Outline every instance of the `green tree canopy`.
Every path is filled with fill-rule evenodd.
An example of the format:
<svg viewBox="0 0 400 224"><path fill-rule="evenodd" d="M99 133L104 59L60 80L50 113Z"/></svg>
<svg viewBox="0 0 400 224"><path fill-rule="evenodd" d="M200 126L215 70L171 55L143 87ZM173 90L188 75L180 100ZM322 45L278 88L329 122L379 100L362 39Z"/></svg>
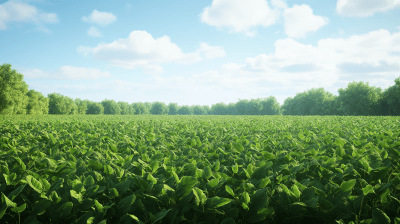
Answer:
<svg viewBox="0 0 400 224"><path fill-rule="evenodd" d="M75 103L77 106L77 114L86 114L87 109L89 100L82 100L78 98L75 99Z"/></svg>
<svg viewBox="0 0 400 224"><path fill-rule="evenodd" d="M177 115L178 113L179 107L177 103L169 103L168 108L168 114L171 115Z"/></svg>
<svg viewBox="0 0 400 224"><path fill-rule="evenodd" d="M280 113L280 106L278 102L274 96L270 96L269 98L259 99L260 104L262 109L261 109L259 114L262 115L279 115Z"/></svg>
<svg viewBox="0 0 400 224"><path fill-rule="evenodd" d="M121 110L121 114L123 115L127 115L134 114L133 109L130 105L129 103L120 101L117 103L119 107Z"/></svg>
<svg viewBox="0 0 400 224"><path fill-rule="evenodd" d="M121 109L117 103L117 102L113 100L109 100L105 99L106 100L101 101L102 106L103 104L104 110L104 114L119 114L121 113Z"/></svg>
<svg viewBox="0 0 400 224"><path fill-rule="evenodd" d="M6 115L21 114L26 114L26 109L28 102L28 96L26 95L28 91L28 86L23 80L23 75L12 69L10 64L4 64L0 66L0 114Z"/></svg>
<svg viewBox="0 0 400 224"><path fill-rule="evenodd" d="M178 114L181 115L193 115L194 113L193 109L190 107L186 105L182 106L181 106L178 111Z"/></svg>
<svg viewBox="0 0 400 224"><path fill-rule="evenodd" d="M194 105L192 109L193 109L193 114L196 115L205 115L207 114L207 110L203 107L199 105Z"/></svg>
<svg viewBox="0 0 400 224"><path fill-rule="evenodd" d="M338 90L339 94L339 99L342 103L344 114L352 116L362 116L362 115L366 116L374 114L374 106L377 105L382 92L381 88L377 88L372 86L370 87L368 81L366 84L363 82L353 82L349 83L346 89L341 88Z"/></svg>
<svg viewBox="0 0 400 224"><path fill-rule="evenodd" d="M163 115L168 114L168 108L166 104L165 103L156 101L156 102L153 103L150 110L150 113L156 115Z"/></svg>
<svg viewBox="0 0 400 224"><path fill-rule="evenodd" d="M28 98L27 110L27 114L32 114L37 115L44 114L48 114L49 108L49 99L42 95L43 94L34 90L29 90L27 94Z"/></svg>
<svg viewBox="0 0 400 224"><path fill-rule="evenodd" d="M65 96L62 95L58 93L50 93L52 94L48 94L49 104L49 114L67 114L65 115L72 114L77 114L78 108L72 98Z"/></svg>
<svg viewBox="0 0 400 224"><path fill-rule="evenodd" d="M102 104L98 102L87 101L87 109L86 114L104 114L104 108Z"/></svg>
<svg viewBox="0 0 400 224"><path fill-rule="evenodd" d="M132 108L133 108L134 112L135 115L148 114L150 113L149 110L145 104L141 102L139 102L131 104Z"/></svg>

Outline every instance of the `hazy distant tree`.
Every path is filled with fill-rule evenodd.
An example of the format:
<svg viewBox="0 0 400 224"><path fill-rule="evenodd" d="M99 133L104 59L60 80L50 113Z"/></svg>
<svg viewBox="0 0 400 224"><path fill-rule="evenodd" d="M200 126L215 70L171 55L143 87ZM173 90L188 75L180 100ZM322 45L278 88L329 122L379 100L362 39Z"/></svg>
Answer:
<svg viewBox="0 0 400 224"><path fill-rule="evenodd" d="M190 107L186 105L184 105L179 108L177 113L180 115L193 115L194 113L193 109Z"/></svg>
<svg viewBox="0 0 400 224"><path fill-rule="evenodd" d="M150 113L149 109L145 106L145 104L141 102L136 102L138 103L134 103L130 105L132 106L134 110L134 114L137 115L148 114Z"/></svg>
<svg viewBox="0 0 400 224"><path fill-rule="evenodd" d="M148 102L145 102L143 103L146 108L147 108L148 114L150 114L150 111L152 107L152 103Z"/></svg>
<svg viewBox="0 0 400 224"><path fill-rule="evenodd" d="M339 94L339 100L342 102L344 114L351 116L368 116L374 114L374 108L372 107L378 103L382 89L371 86L371 88L368 83L360 82L353 82L349 83L346 89L341 88L338 90Z"/></svg>
<svg viewBox="0 0 400 224"><path fill-rule="evenodd" d="M43 94L34 90L29 90L27 94L28 98L27 110L27 114L32 114L37 115L44 114L48 114L49 106L49 102L47 98L42 95Z"/></svg>
<svg viewBox="0 0 400 224"><path fill-rule="evenodd" d="M220 103L219 103L212 105L211 109L210 114L215 115L227 115L228 111L226 110L228 109L226 104L222 102Z"/></svg>
<svg viewBox="0 0 400 224"><path fill-rule="evenodd" d="M28 91L28 86L23 80L24 76L16 71L12 69L10 64L4 64L0 66L0 114L6 115L19 114L26 114L26 109L28 101L28 96L26 95Z"/></svg>
<svg viewBox="0 0 400 224"><path fill-rule="evenodd" d="M395 85L389 87L389 88L384 90L381 96L381 98L377 104L378 104L377 108L378 112L381 116L387 116L385 115L394 116L400 116L400 77L398 77L395 81Z"/></svg>
<svg viewBox="0 0 400 224"><path fill-rule="evenodd" d="M239 99L239 101L235 104L236 110L238 115L246 115L248 112L248 105L249 101L246 99Z"/></svg>
<svg viewBox="0 0 400 224"><path fill-rule="evenodd" d="M259 114L262 115L279 115L280 113L280 106L275 97L273 96L268 97L270 98L259 99L260 101L261 109Z"/></svg>
<svg viewBox="0 0 400 224"><path fill-rule="evenodd" d="M229 103L226 107L226 111L227 115L237 115L236 107L235 103Z"/></svg>
<svg viewBox="0 0 400 224"><path fill-rule="evenodd" d="M247 113L245 114L252 115L259 115L262 108L262 105L260 104L260 100L256 99L251 99L247 104Z"/></svg>
<svg viewBox="0 0 400 224"><path fill-rule="evenodd" d="M168 114L171 115L177 115L178 113L179 107L177 103L169 103L168 108Z"/></svg>
<svg viewBox="0 0 400 224"><path fill-rule="evenodd" d="M163 115L168 114L168 108L166 104L162 102L157 102L159 101L152 103L151 110L150 108L150 113L154 115Z"/></svg>
<svg viewBox="0 0 400 224"><path fill-rule="evenodd" d="M120 109L121 109L121 113L122 115L126 115L133 114L133 109L130 105L129 103L120 101L117 103Z"/></svg>
<svg viewBox="0 0 400 224"><path fill-rule="evenodd" d="M294 109L293 111L294 103L294 98L290 97L289 97L285 99L284 103L281 108L283 115L294 115Z"/></svg>
<svg viewBox="0 0 400 224"><path fill-rule="evenodd" d="M98 102L96 102L88 101L87 104L87 109L86 114L104 114L104 108L102 104Z"/></svg>
<svg viewBox="0 0 400 224"><path fill-rule="evenodd" d="M204 112L205 110L205 114L203 115L209 115L211 110L211 109L208 105L203 105L205 106L202 106Z"/></svg>
<svg viewBox="0 0 400 224"><path fill-rule="evenodd" d="M101 102L102 106L103 104L104 110L104 114L120 114L121 112L121 110L119 106L116 101L112 100L108 100L106 99L102 101Z"/></svg>
<svg viewBox="0 0 400 224"><path fill-rule="evenodd" d="M81 100L80 98L76 98L75 101L75 103L77 107L77 114L86 114L87 109L87 105L89 101L87 100Z"/></svg>
<svg viewBox="0 0 400 224"><path fill-rule="evenodd" d="M65 96L64 96L59 93L50 93L52 94L48 94L49 104L49 114L76 114L78 109L75 103L72 98Z"/></svg>

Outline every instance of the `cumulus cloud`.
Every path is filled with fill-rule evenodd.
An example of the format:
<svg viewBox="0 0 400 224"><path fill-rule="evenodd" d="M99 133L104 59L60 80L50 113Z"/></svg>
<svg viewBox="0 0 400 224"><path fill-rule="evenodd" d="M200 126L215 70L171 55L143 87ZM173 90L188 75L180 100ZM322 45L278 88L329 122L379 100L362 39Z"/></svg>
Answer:
<svg viewBox="0 0 400 224"><path fill-rule="evenodd" d="M87 32L89 36L97 37L101 37L102 36L101 32L95 27L93 26L89 28Z"/></svg>
<svg viewBox="0 0 400 224"><path fill-rule="evenodd" d="M99 69L88 68L68 66L62 66L58 71L52 72L46 72L39 69L21 69L22 73L26 78L33 79L45 79L66 80L84 80L86 79L93 80L112 77L108 71L102 71Z"/></svg>
<svg viewBox="0 0 400 224"><path fill-rule="evenodd" d="M278 12L270 8L267 1L263 0L248 0L244 1L240 0L213 0L212 5L204 8L200 16L202 21L212 26L220 27L225 26L230 28L232 32L239 33L243 33L248 36L254 36L256 32L251 30L251 28L261 25L266 27L275 23L278 16ZM274 6L282 6L286 5L282 1L274 0Z"/></svg>
<svg viewBox="0 0 400 224"><path fill-rule="evenodd" d="M82 17L82 21L83 21L96 24L102 26L106 26L116 21L117 20L116 16L111 13L105 12L100 12L95 9L88 17L86 16Z"/></svg>
<svg viewBox="0 0 400 224"><path fill-rule="evenodd" d="M283 14L285 22L284 21L285 34L293 38L304 38L308 32L316 31L328 23L329 19L325 17L319 16L314 15L312 9L307 5L304 4L300 6L295 4L292 8L286 8Z"/></svg>
<svg viewBox="0 0 400 224"><path fill-rule="evenodd" d="M379 12L385 12L397 8L395 7L400 7L400 1L398 0L375 0L371 1L359 0L338 0L337 3L336 9L338 14L342 16L361 17L366 17L371 16L376 13Z"/></svg>
<svg viewBox="0 0 400 224"><path fill-rule="evenodd" d="M7 22L19 22L32 23L39 26L38 30L46 32L51 32L42 24L47 23L58 23L58 16L54 13L49 13L43 12L34 6L24 3L16 1L9 1L0 5L0 30L7 30Z"/></svg>
<svg viewBox="0 0 400 224"><path fill-rule="evenodd" d="M222 47L214 46L210 46L205 43L201 43L199 49L192 53L183 53L181 49L176 44L172 43L169 37L165 36L154 39L151 34L150 34L145 31L134 31L130 33L128 38L124 39L119 39L111 43L102 43L97 46L92 48L90 47L80 46L77 48L77 52L84 55L91 53L95 59L108 62L115 66L121 67L129 69L143 68L146 73L162 73L164 69L158 64L167 63L189 64L201 61L203 58L210 59L220 57L224 57L225 53Z"/></svg>

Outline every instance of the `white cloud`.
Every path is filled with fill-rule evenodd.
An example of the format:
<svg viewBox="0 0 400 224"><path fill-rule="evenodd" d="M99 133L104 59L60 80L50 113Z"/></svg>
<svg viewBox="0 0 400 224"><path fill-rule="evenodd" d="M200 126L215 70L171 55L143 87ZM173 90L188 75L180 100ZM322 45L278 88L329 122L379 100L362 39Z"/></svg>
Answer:
<svg viewBox="0 0 400 224"><path fill-rule="evenodd" d="M20 70L24 77L30 79L45 79L66 80L84 80L86 79L93 80L112 77L108 71L102 71L99 69L87 68L68 66L61 66L59 70L55 72L45 72L39 69L22 69Z"/></svg>
<svg viewBox="0 0 400 224"><path fill-rule="evenodd" d="M89 17L84 16L83 18L82 16L82 21L93 23L101 26L105 26L116 21L117 20L116 16L111 13L105 12L100 12L95 9L89 16Z"/></svg>
<svg viewBox="0 0 400 224"><path fill-rule="evenodd" d="M286 8L283 14L285 22L284 23L285 30L285 34L293 38L304 38L308 32L316 31L328 23L328 18L320 16L315 16L312 9L307 5L304 4L300 6L295 4L292 8Z"/></svg>
<svg viewBox="0 0 400 224"><path fill-rule="evenodd" d="M40 26L38 30L46 32L51 32L43 26L43 23L58 23L58 16L54 13L50 13L42 12L35 7L36 6L29 5L25 3L14 1L9 1L0 5L0 29L5 30L7 29L6 23L11 22L19 22L32 23L36 25Z"/></svg>
<svg viewBox="0 0 400 224"><path fill-rule="evenodd" d="M362 17L366 17L371 16L377 12L385 12L397 8L395 7L400 7L400 1L398 0L374 0L370 1L360 0L338 0L337 3L336 9L338 14L342 16Z"/></svg>
<svg viewBox="0 0 400 224"><path fill-rule="evenodd" d="M212 5L203 9L201 16L201 20L209 25L219 27L226 26L230 28L232 32L243 33L248 36L254 36L256 32L249 29L261 25L266 27L275 23L278 16L278 11L273 10L268 6L268 2L264 0L213 0ZM282 1L274 0L273 5L283 7L286 5Z"/></svg>
<svg viewBox="0 0 400 224"><path fill-rule="evenodd" d="M102 35L98 29L95 27L93 26L89 28L87 32L89 36L97 37L101 37Z"/></svg>
<svg viewBox="0 0 400 224"><path fill-rule="evenodd" d="M188 64L198 62L203 60L202 54L206 59L210 59L218 57L224 57L225 53L222 47L214 46L210 46L205 43L200 43L200 48L193 53L183 53L181 49L176 44L172 43L169 37L165 36L155 39L150 34L145 31L134 31L130 33L128 38L118 40L108 44L102 43L93 48L81 46L77 47L77 52L87 56L91 52L94 58L99 60L108 62L115 66L121 67L129 69L143 68L146 73L162 73L164 69L158 64L167 63L171 63Z"/></svg>

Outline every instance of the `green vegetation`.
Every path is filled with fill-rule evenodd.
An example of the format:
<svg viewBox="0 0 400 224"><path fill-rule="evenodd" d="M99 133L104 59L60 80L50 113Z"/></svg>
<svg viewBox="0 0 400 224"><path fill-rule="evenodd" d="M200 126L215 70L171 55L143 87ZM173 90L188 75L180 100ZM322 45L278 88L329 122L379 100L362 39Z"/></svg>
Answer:
<svg viewBox="0 0 400 224"><path fill-rule="evenodd" d="M381 88L372 87L367 83L361 82L357 83L355 82L349 83L346 89L339 88L337 96L325 91L324 88L313 89L297 94L294 98L290 97L285 100L281 107L275 97L262 98L247 100L240 100L236 103L231 103L228 105L221 103L214 104L211 108L207 105L203 106L197 105L188 106L184 105L180 107L175 103L171 103L168 105L162 102L146 103L139 102L130 104L126 102L118 102L106 99L100 102L94 102L87 100L75 99L56 93L48 94L47 98L40 93L33 90L28 91L28 87L23 80L23 75L11 69L11 64L3 64L0 68L0 115L31 114L63 114L67 115L84 114L143 115L149 114L158 115L280 115L316 115L341 116L345 115L350 116L400 116L400 77L394 80L395 84L382 92Z"/></svg>
<svg viewBox="0 0 400 224"><path fill-rule="evenodd" d="M369 223L400 223L400 121L398 117L280 116L105 116L78 115L74 116L32 116L6 116L0 117L0 181L1 202L0 209L0 223L196 223L200 224L239 223Z"/></svg>

